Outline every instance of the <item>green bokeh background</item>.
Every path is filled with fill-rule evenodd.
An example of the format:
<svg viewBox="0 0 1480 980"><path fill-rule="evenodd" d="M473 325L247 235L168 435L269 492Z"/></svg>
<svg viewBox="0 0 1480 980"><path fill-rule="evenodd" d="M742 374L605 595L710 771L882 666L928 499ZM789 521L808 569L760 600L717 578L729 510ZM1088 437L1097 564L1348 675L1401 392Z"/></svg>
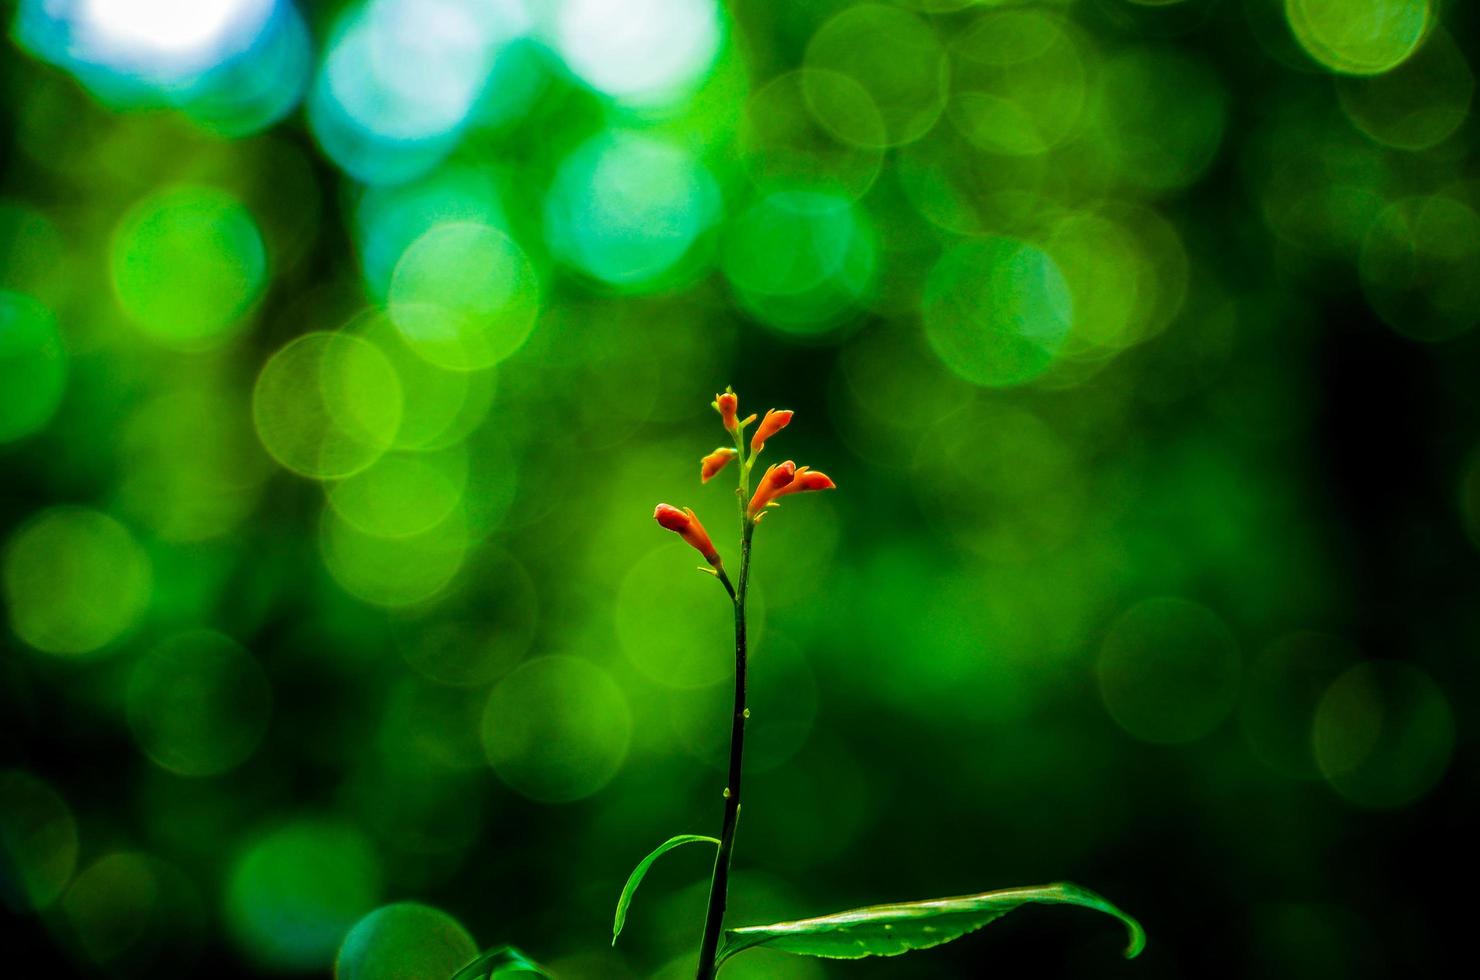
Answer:
<svg viewBox="0 0 1480 980"><path fill-rule="evenodd" d="M934 976L1370 978L1437 974L1462 954L1468 911L1425 883L1473 857L1480 606L1480 174L1475 165L1475 9L1449 0L645 0L641 3L214 3L271 17L213 26L144 1L104 24L87 4L14 7L0 68L0 879L13 957L42 977L324 976L354 978L439 977L470 948L513 942L564 978L684 977L701 928L708 861L693 847L663 859L640 892L618 949L608 947L610 914L630 867L668 835L718 832L727 736L731 630L723 592L650 516L657 501L695 508L733 569L738 535L728 473L700 487L697 460L726 439L708 403L728 383L747 412L797 411L766 451L832 475L837 492L786 498L755 539L751 740L730 917L737 926L892 901L1068 879L1104 893L1146 925L1148 951L1127 964L1116 927L1082 910L1030 908L956 944L902 959L833 964L748 952L725 976L795 978ZM212 29L231 40L190 62L175 56Z"/></svg>

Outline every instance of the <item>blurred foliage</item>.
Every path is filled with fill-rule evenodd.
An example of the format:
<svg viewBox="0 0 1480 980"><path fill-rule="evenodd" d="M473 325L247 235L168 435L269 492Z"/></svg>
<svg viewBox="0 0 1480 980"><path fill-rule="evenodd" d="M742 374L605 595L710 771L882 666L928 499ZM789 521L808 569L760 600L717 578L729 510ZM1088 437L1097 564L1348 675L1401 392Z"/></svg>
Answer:
<svg viewBox="0 0 1480 980"><path fill-rule="evenodd" d="M684 861L655 868L619 950L608 948L607 918L629 868L657 840L718 826L726 728L728 606L650 515L658 499L694 506L727 553L732 502L696 481L699 456L723 441L708 401L733 383L746 411L784 405L800 416L772 449L828 471L842 489L772 516L756 541L752 772L730 909L733 925L1029 881L1074 879L1114 897L1152 937L1133 965L1114 956L1120 937L1088 913L1030 911L903 968L944 977L1031 968L1036 976L1353 977L1435 974L1460 953L1462 914L1417 880L1472 848L1480 570L1480 185L1475 164L1475 7L1450 0L192 0L18 0L0 66L0 750L0 896L20 927L6 955L49 976L166 977L307 974L433 976L477 949L512 941L564 978L684 977L698 937L706 885ZM903 976L897 963L819 964L758 950L725 969L734 979Z"/></svg>

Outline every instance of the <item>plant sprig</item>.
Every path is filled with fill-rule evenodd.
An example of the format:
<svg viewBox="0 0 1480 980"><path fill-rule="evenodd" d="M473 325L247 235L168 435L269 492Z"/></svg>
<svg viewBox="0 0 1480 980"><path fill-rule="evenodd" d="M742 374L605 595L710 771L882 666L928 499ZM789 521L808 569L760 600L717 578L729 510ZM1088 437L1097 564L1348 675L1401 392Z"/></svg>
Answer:
<svg viewBox="0 0 1480 980"><path fill-rule="evenodd" d="M660 526L673 531L698 550L733 602L735 619L735 681L729 766L720 838L685 835L673 838L644 858L627 882L618 904L613 943L638 885L656 859L684 842L711 841L718 844L700 946L696 980L710 980L725 961L747 949L765 947L799 955L838 958L898 955L955 940L1026 904L1066 904L1092 908L1122 920L1131 935L1126 957L1138 956L1146 939L1138 922L1092 891L1067 883L995 891L959 897L874 906L796 921L724 930L729 874L741 806L744 739L748 715L746 682L747 673L746 606L754 531L764 517L779 506L778 499L792 493L835 489L835 483L824 474L788 460L768 467L751 493L752 468L767 442L792 422L793 411L768 409L747 444L744 433L757 416L738 419L738 397L728 388L711 403L733 440L733 447L720 447L700 459L700 482L706 483L735 462L740 519L740 561L737 585L730 582L720 556L694 510L659 504L654 515Z"/></svg>

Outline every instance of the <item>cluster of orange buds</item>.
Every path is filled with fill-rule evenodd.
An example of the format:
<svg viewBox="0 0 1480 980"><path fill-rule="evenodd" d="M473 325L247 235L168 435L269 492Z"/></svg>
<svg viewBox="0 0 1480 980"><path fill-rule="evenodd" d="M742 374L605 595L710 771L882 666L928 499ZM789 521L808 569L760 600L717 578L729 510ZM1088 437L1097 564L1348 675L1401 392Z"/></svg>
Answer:
<svg viewBox="0 0 1480 980"><path fill-rule="evenodd" d="M745 452L744 431L757 418L753 414L741 420L738 415L738 397L732 390L727 389L710 404L720 415L722 424L735 441L735 447L719 447L701 459L700 470L701 483L707 483L733 461L739 460L741 468L740 485L745 488L756 456L764 449L766 442L789 424L794 414L791 410L768 409L749 442L749 453ZM835 483L825 474L788 461L770 466L765 472L744 511L746 521L757 522L775 505L776 498L790 493L834 489ZM680 509L661 503L655 511L655 518L662 527L676 532L700 552L723 577L721 561L701 523L691 509Z"/></svg>

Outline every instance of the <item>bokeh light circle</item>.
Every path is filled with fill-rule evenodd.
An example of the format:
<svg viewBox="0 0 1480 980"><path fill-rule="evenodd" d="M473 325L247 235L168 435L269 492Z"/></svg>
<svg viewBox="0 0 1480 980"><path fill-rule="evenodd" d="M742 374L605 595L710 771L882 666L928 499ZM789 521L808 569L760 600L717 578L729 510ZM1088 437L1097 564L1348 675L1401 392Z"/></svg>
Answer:
<svg viewBox="0 0 1480 980"><path fill-rule="evenodd" d="M148 853L122 851L106 854L78 873L59 903L60 918L79 955L105 976L124 977L192 975L203 923L199 894L190 879L178 868Z"/></svg>
<svg viewBox="0 0 1480 980"><path fill-rule="evenodd" d="M1369 808L1390 808L1406 805L1425 795L1442 777L1448 766L1455 736L1454 718L1445 695L1429 676L1417 667L1393 661L1371 661L1353 666L1334 681L1321 698L1314 717L1312 735L1316 761L1331 787L1349 802Z"/></svg>
<svg viewBox="0 0 1480 980"><path fill-rule="evenodd" d="M917 437L911 485L928 520L947 538L993 562L1010 566L1029 567L1067 545L1083 526L1091 503L1083 467L1067 437L1038 415L1010 402L977 399ZM1030 628L1019 614L1011 625L1014 634ZM953 647L953 653L968 660L975 656L971 648ZM950 602L944 595L935 601Z"/></svg>
<svg viewBox="0 0 1480 980"><path fill-rule="evenodd" d="M185 350L206 349L229 337L264 289L268 273L267 258L262 236L249 211L229 193L214 187L179 186L155 194L138 203L124 218L115 233L110 250L111 279L121 307L135 325L151 339L167 347Z"/></svg>
<svg viewBox="0 0 1480 980"><path fill-rule="evenodd" d="M1353 664L1357 654L1350 645L1332 636L1313 632L1297 632L1277 639L1252 663L1246 677L1239 707L1239 719L1246 741L1260 761L1287 778L1309 780L1322 778L1312 749L1311 730L1318 704L1332 682Z"/></svg>
<svg viewBox="0 0 1480 980"><path fill-rule="evenodd" d="M882 170L885 140L883 122L867 92L849 76L817 69L801 69L774 78L749 97L738 134L754 177L760 185L789 184L839 192L857 200L873 185ZM863 138L850 142L842 141L817 122L819 115L844 115Z"/></svg>
<svg viewBox="0 0 1480 980"><path fill-rule="evenodd" d="M44 511L16 531L4 554L4 591L12 627L20 638L38 650L59 655L80 656L100 652L138 623L151 597L152 579L150 558L125 526L102 512L64 505Z"/></svg>
<svg viewBox="0 0 1480 980"><path fill-rule="evenodd" d="M1131 345L1144 336L1145 293L1155 288L1156 272L1133 233L1109 216L1090 212L1074 212L1056 223L1046 246L1069 284L1075 317L1066 352L1081 355L1118 350Z"/></svg>
<svg viewBox="0 0 1480 980"><path fill-rule="evenodd" d="M385 313L376 310L365 312L351 320L344 329L361 335L378 347L391 363L400 382L402 405L401 419L392 446L398 450L433 451L457 447L486 419L498 386L497 370L492 368L476 371L449 370L431 363L416 353Z"/></svg>
<svg viewBox="0 0 1480 980"><path fill-rule="evenodd" d="M1395 69L1376 76L1344 76L1338 79L1337 89L1343 111L1361 131L1380 144L1404 150L1419 151L1438 145L1458 130L1468 116L1473 100L1476 79L1462 51L1448 32L1436 27L1414 54Z"/></svg>
<svg viewBox="0 0 1480 980"><path fill-rule="evenodd" d="M231 137L259 131L289 112L301 96L312 58L307 29L294 3L286 0L21 0L13 31L22 48L72 73L91 93L116 110L163 106L178 109L204 130Z"/></svg>
<svg viewBox="0 0 1480 980"><path fill-rule="evenodd" d="M1373 75L1388 71L1403 63L1421 44L1429 27L1431 14L1430 0L1285 0L1285 12L1291 30L1299 43L1312 58L1333 72L1356 75Z"/></svg>
<svg viewBox="0 0 1480 980"><path fill-rule="evenodd" d="M1097 674L1102 698L1112 718L1127 732L1142 741L1165 744L1192 742L1209 734L1227 718L1237 699L1241 666L1236 644L1226 625L1206 607L1183 599L1166 597L1145 600L1128 609L1111 625L1103 641L1097 663Z"/></svg>
<svg viewBox="0 0 1480 980"><path fill-rule="evenodd" d="M426 529L393 537L369 533L346 521L333 507L326 507L320 526L319 547L323 562L337 583L349 593L366 602L388 608L412 607L436 597L451 583L462 566L471 542L467 515L460 506L452 510L445 519Z"/></svg>
<svg viewBox="0 0 1480 980"><path fill-rule="evenodd" d="M393 444L401 421L402 399L399 379L392 364L374 344L349 332L314 332L295 338L272 355L257 378L253 393L253 416L258 436L274 459L292 472L322 480L345 478L370 466Z"/></svg>
<svg viewBox="0 0 1480 980"><path fill-rule="evenodd" d="M67 32L80 66L106 66L121 75L143 76L155 84L180 86L192 81L192 77L224 62L251 46L268 22L277 4L272 0L201 0L192 3L179 0L87 1L79 3L45 4L51 16L64 22L57 27Z"/></svg>
<svg viewBox="0 0 1480 980"><path fill-rule="evenodd" d="M418 177L432 169L452 150L487 92L498 60L527 27L527 14L518 0L371 0L351 8L330 31L321 66L307 102L310 128L327 155L350 175L369 184L395 184Z"/></svg>
<svg viewBox="0 0 1480 980"><path fill-rule="evenodd" d="M1346 258L1357 252L1376 215L1388 204L1392 174L1392 158L1344 119L1315 118L1290 105L1276 110L1245 146L1245 164L1264 224L1283 242L1295 245L1300 251Z"/></svg>
<svg viewBox="0 0 1480 980"><path fill-rule="evenodd" d="M1473 329L1480 320L1480 215L1457 198L1443 194L1399 200L1382 211L1367 232L1358 261L1364 295L1371 306L1389 326L1399 333L1416 340L1432 342L1445 340Z"/></svg>
<svg viewBox="0 0 1480 980"><path fill-rule="evenodd" d="M935 125L946 105L949 64L944 47L928 23L905 10L876 3L866 3L846 8L818 29L809 41L803 66L851 78L873 101L876 114L856 109L856 99L837 100L837 86L818 87L831 77L826 75L805 76L803 83L808 92L810 105L821 123L842 140L864 146L879 146L878 121L883 123L883 145L896 146L919 140Z"/></svg>
<svg viewBox="0 0 1480 980"><path fill-rule="evenodd" d="M724 23L717 0L559 0L553 24L555 49L572 73L592 88L626 105L645 107L674 103L698 86L711 69L724 38Z"/></svg>
<svg viewBox="0 0 1480 980"><path fill-rule="evenodd" d="M158 645L135 664L126 691L128 724L143 752L159 767L181 776L212 776L231 770L250 758L265 734L271 710L271 689L266 675L252 656L230 639L212 631L198 630L179 634Z"/></svg>
<svg viewBox="0 0 1480 980"><path fill-rule="evenodd" d="M1064 142L1077 131L1087 98L1088 86L1086 59L1074 34L1062 19L1038 9L1016 8L985 13L950 43L952 85L948 114L958 131L975 146L991 152L1013 155L1039 155Z"/></svg>
<svg viewBox="0 0 1480 980"><path fill-rule="evenodd" d="M221 538L240 525L255 508L264 482L273 467L254 436L250 417L242 410L246 394L233 386L195 383L181 390L168 390L140 405L127 420L121 442L125 463L117 498L120 511L166 541L179 542Z"/></svg>
<svg viewBox="0 0 1480 980"><path fill-rule="evenodd" d="M504 231L474 222L457 222L435 226L411 243L396 264L389 289L389 307L392 320L411 348L431 363L447 369L467 371L490 367L513 354L529 336L540 308L541 290L535 270L523 250Z"/></svg>
<svg viewBox="0 0 1480 980"><path fill-rule="evenodd" d="M926 335L934 352L950 370L980 386L1001 387L1026 383L1047 371L1068 336L1074 316L1071 290L1053 257L1037 246L1015 239L992 236L962 242L946 252L931 270L924 287L922 314Z"/></svg>
<svg viewBox="0 0 1480 980"><path fill-rule="evenodd" d="M617 594L615 614L617 635L623 651L634 666L653 682L681 689L702 688L730 676L734 663L728 651L733 641L733 611L724 603L712 602L714 583L710 576L688 573L690 553L685 546L667 545L649 552L629 569ZM753 643L763 634L764 607L757 591L752 591L748 611L749 628Z"/></svg>
<svg viewBox="0 0 1480 980"><path fill-rule="evenodd" d="M299 105L312 73L315 53L310 33L296 5L286 0L271 0L271 15L248 49L211 70L187 91L171 99L204 128L231 139L264 130L285 117Z"/></svg>
<svg viewBox="0 0 1480 980"><path fill-rule="evenodd" d="M0 869L0 901L17 914L49 908L63 892L76 869L79 845L76 821L66 801L46 782L24 770L0 770Z"/></svg>
<svg viewBox="0 0 1480 980"><path fill-rule="evenodd" d="M235 857L225 888L225 918L233 939L254 962L266 968L282 971L328 970L341 941L355 923L375 906L381 892L382 871L372 842L355 826L333 819L298 819L254 839Z"/></svg>
<svg viewBox="0 0 1480 980"><path fill-rule="evenodd" d="M365 469L329 486L326 497L336 514L352 527L364 533L383 538L404 538L428 532L451 516L461 503L468 477L467 451L458 446L433 453L389 453Z"/></svg>
<svg viewBox="0 0 1480 980"><path fill-rule="evenodd" d="M1133 48L1113 56L1101 69L1094 113L1099 144L1115 174L1129 186L1157 193L1188 187L1209 168L1221 143L1227 115L1227 95L1222 83L1205 62L1170 48Z"/></svg>
<svg viewBox="0 0 1480 980"><path fill-rule="evenodd" d="M455 918L437 909L417 903L403 902L379 908L362 918L349 932L339 950L334 969L335 980L446 980L477 957L479 949L472 937Z"/></svg>
<svg viewBox="0 0 1480 980"><path fill-rule="evenodd" d="M54 318L44 305L22 294L0 289L0 444L24 438L42 429L57 411L65 391L67 375L67 355Z"/></svg>
<svg viewBox="0 0 1480 980"><path fill-rule="evenodd" d="M1132 205L1106 205L1098 209L1069 212L1054 223L1042 247L1054 258L1069 285L1074 309L1073 325L1062 352L1064 358L1095 361L1142 342L1161 332L1182 308L1188 285L1189 261L1177 231L1154 210Z"/></svg>
<svg viewBox="0 0 1480 980"><path fill-rule="evenodd" d="M722 268L742 306L763 323L794 335L822 335L841 325L873 291L878 264L876 235L861 210L844 195L797 189L780 189L767 193L731 221L723 247Z"/></svg>
<svg viewBox="0 0 1480 980"><path fill-rule="evenodd" d="M528 661L499 682L489 695L482 721L482 743L489 764L503 781L520 793L542 803L565 803L589 797L613 780L626 758L632 730L631 712L625 695L606 670L586 660L557 654Z"/></svg>
<svg viewBox="0 0 1480 980"><path fill-rule="evenodd" d="M468 222L506 228L505 203L493 168L470 161L452 160L418 180L388 185L365 187L356 204L354 218L361 269L373 296L383 300L388 292L394 266L409 245L436 225Z"/></svg>
<svg viewBox="0 0 1480 980"><path fill-rule="evenodd" d="M682 261L717 218L720 206L718 190L707 170L686 151L676 145L634 133L618 132L601 135L580 146L561 164L545 201L545 233L553 251L571 266L601 282L626 291L672 284L675 278L683 278Z"/></svg>

